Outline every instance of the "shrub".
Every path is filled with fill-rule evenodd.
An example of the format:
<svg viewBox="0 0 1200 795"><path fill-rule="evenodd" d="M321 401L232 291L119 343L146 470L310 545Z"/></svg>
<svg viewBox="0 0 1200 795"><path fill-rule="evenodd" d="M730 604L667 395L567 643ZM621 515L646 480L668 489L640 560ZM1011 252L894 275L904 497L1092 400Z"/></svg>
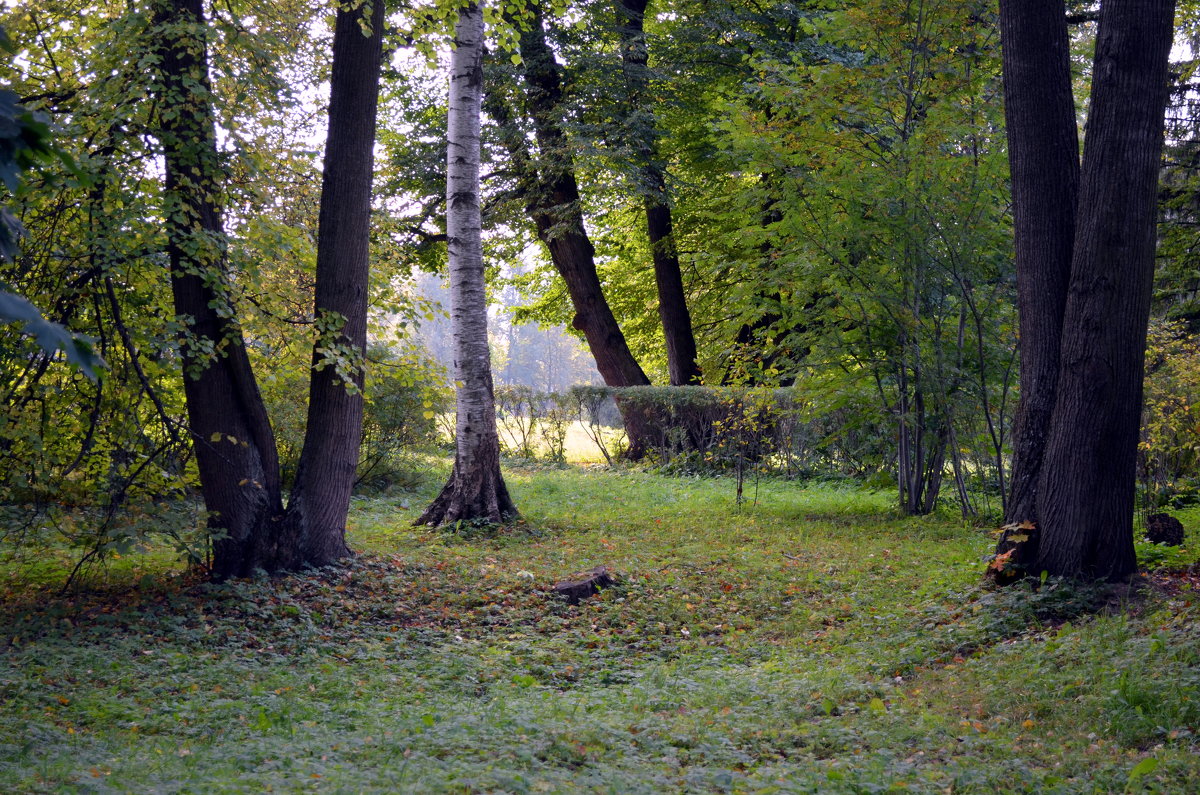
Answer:
<svg viewBox="0 0 1200 795"><path fill-rule="evenodd" d="M1198 485L1196 474L1200 469L1200 439L1196 436L1200 425L1200 342L1186 334L1180 322L1159 322L1151 325L1146 356L1146 375L1142 433L1139 449L1139 482L1143 518L1167 506L1180 508L1197 501Z"/></svg>
<svg viewBox="0 0 1200 795"><path fill-rule="evenodd" d="M497 417L497 425L502 451L507 454L529 459L535 458L536 431L541 417L539 397L530 386L518 385L503 385L495 388L493 394Z"/></svg>
<svg viewBox="0 0 1200 795"><path fill-rule="evenodd" d="M364 392L363 434L357 476L357 491L380 491L398 483L411 486L419 476L419 467L412 455L413 450L428 449L436 444L438 437L438 416L448 410L449 395L437 366L422 355L411 351L397 351L380 347L367 352L371 364ZM307 415L308 369L295 369L284 375L276 375L264 388L264 396L274 427L285 486L293 481L303 444Z"/></svg>
<svg viewBox="0 0 1200 795"><path fill-rule="evenodd" d="M680 473L734 472L741 487L745 477L768 473L790 478L820 478L871 477L885 470L891 460L887 452L890 440L880 420L865 418L835 401L821 408L796 388L682 386L613 388L593 385L574 386L567 393L538 393L526 386L504 385L494 390L501 447L506 454L533 460L540 455L557 462L565 459L565 438L570 425L576 421L609 464L622 457L627 443L623 428L627 419L640 426L647 461L665 471Z"/></svg>

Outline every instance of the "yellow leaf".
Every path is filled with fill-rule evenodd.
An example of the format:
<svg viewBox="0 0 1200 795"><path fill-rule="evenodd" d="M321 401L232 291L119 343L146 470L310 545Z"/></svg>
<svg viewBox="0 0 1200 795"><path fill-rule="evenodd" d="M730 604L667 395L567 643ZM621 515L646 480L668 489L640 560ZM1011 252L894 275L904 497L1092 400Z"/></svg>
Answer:
<svg viewBox="0 0 1200 795"><path fill-rule="evenodd" d="M244 478L239 481L238 486L242 486L246 485L249 481L247 478Z"/></svg>
<svg viewBox="0 0 1200 795"><path fill-rule="evenodd" d="M217 442L221 441L222 437L222 433L218 432L214 432L210 438L210 442Z"/></svg>
<svg viewBox="0 0 1200 795"><path fill-rule="evenodd" d="M228 441L235 445L239 443L238 442L237 438L231 435L227 435L227 437Z"/></svg>

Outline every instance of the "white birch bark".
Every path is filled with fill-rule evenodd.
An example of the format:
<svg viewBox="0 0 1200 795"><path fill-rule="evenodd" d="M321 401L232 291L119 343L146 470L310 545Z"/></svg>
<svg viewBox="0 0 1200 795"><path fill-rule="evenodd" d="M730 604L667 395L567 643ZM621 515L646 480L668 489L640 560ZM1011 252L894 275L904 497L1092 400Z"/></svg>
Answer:
<svg viewBox="0 0 1200 795"><path fill-rule="evenodd" d="M482 253L479 170L480 152L480 119L483 85L482 57L484 29L482 3L473 3L460 9L451 61L447 151L447 229L456 387L456 456L453 474L440 495L419 518L417 523L438 525L460 520L480 519L496 522L513 517L516 513L501 476L487 333L487 322Z"/></svg>
<svg viewBox="0 0 1200 795"><path fill-rule="evenodd" d="M482 93L482 61L483 21L481 4L474 3L462 9L455 30L455 48L451 57L450 97L448 122L447 171L447 229L451 295L451 312L454 336L458 450L470 452L481 444L490 429L495 434L495 421L490 385L490 365L482 258L481 213L479 200L480 112Z"/></svg>

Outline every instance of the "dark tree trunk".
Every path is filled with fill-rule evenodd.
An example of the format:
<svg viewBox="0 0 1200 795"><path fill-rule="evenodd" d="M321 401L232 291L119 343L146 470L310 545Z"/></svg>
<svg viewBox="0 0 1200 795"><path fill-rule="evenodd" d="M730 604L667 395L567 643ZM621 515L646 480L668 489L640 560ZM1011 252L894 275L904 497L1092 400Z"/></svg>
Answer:
<svg viewBox="0 0 1200 795"><path fill-rule="evenodd" d="M595 250L586 231L569 143L561 123L564 110L560 69L546 40L541 11L536 11L529 27L520 37L525 93L525 110L533 124L539 155L535 160L523 133L513 121L511 108L499 91L489 91L484 107L500 127L503 141L519 183L519 189L538 236L548 250L555 269L563 279L575 312L572 325L582 332L604 383L610 387L644 386L651 383L633 355L605 297L595 264ZM648 429L642 413L632 409L623 401L617 401L629 441L628 458L637 459L645 455Z"/></svg>
<svg viewBox="0 0 1200 795"><path fill-rule="evenodd" d="M281 513L279 468L272 430L250 365L228 293L223 225L218 202L223 190L211 108L202 0L167 0L156 5L155 20L161 59L161 80L158 98L161 142L165 164L164 214L173 297L177 315L188 323L181 340L185 393L210 529L214 530L212 574L218 578L247 575L256 567L273 568L274 531Z"/></svg>
<svg viewBox="0 0 1200 795"><path fill-rule="evenodd" d="M1079 146L1070 71L1067 26L1062 0L1001 0L1000 15L1006 114L1012 183L1020 340L1020 397L1013 437L1013 465L1006 523L1037 522L1037 482L1055 398L1062 322L1070 273L1079 178Z"/></svg>
<svg viewBox="0 0 1200 795"><path fill-rule="evenodd" d="M461 8L455 30L455 47L452 53L447 144L447 206L446 210L456 382L456 456L451 476L439 495L418 519L415 524L441 525L462 521L480 520L498 523L518 516L501 474L487 331L487 316L482 249L479 164L480 158L480 114L483 90L483 14L481 5L473 3Z"/></svg>
<svg viewBox="0 0 1200 795"><path fill-rule="evenodd" d="M363 19L367 5L349 11L339 6L335 26L328 126L320 209L315 288L315 314L320 332L314 351L305 439L288 508L288 525L295 534L295 563L324 566L351 553L345 541L345 526L358 459L362 428L364 375L362 368L366 346L371 200L376 119L382 58L384 2L372 0L370 19ZM334 365L337 356L352 358L348 370Z"/></svg>
<svg viewBox="0 0 1200 795"><path fill-rule="evenodd" d="M1056 400L1038 485L1039 546L1036 567L1052 574L1118 579L1136 569L1133 541L1135 463L1141 411L1144 354L1154 265L1156 201L1174 14L1174 0L1105 0L1101 7L1069 293L1065 309Z"/></svg>
<svg viewBox="0 0 1200 795"><path fill-rule="evenodd" d="M540 156L536 163L525 155L533 182L525 186L527 209L536 226L539 237L549 249L552 261L565 282L575 310L574 327L583 332L606 385L613 387L648 385L649 381L629 349L622 332L605 298L595 265L595 251L585 228L570 144L561 124L564 112L560 68L545 38L544 25L540 11L535 11L529 28L520 36L520 52L524 61L524 80L527 112L532 120Z"/></svg>
<svg viewBox="0 0 1200 795"><path fill-rule="evenodd" d="M696 361L697 351L673 231L672 213L665 175L658 156L659 140L656 122L651 106L653 99L648 94L648 50L643 20L649 0L621 0L623 14L619 24L623 71L626 89L626 114L622 126L635 159L637 188L642 197L659 301L659 313L664 332L670 382L674 385L699 384L701 373Z"/></svg>

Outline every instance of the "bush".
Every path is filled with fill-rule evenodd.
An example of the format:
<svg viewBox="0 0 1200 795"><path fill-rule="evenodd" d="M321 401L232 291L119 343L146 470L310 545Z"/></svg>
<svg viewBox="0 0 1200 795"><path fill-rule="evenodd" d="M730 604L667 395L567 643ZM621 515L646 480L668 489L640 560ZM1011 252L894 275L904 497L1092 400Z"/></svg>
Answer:
<svg viewBox="0 0 1200 795"><path fill-rule="evenodd" d="M502 447L507 454L533 459L539 454L551 460L564 461L566 433L572 423L577 422L609 464L622 456L627 442L622 432L626 419L640 427L647 461L668 471L683 473L734 472L741 479L751 474L768 473L794 478L862 476L875 473L888 459L879 446L886 440L881 428L862 424L850 428L839 409L823 415L795 389L684 386L613 388L587 385L573 387L565 394L541 394L523 386L501 386L494 391Z"/></svg>
<svg viewBox="0 0 1200 795"><path fill-rule="evenodd" d="M530 387L522 385L502 385L494 389L493 396L496 408L497 420L497 428L502 450L506 454L528 459L536 458L535 446L537 429L542 415L539 395Z"/></svg>
<svg viewBox="0 0 1200 795"><path fill-rule="evenodd" d="M357 491L379 492L396 485L408 489L418 485L424 469L413 454L437 446L442 436L438 420L453 409L452 395L447 388L437 365L422 355L411 352L396 354L380 351L370 357L375 364L366 384L362 443L357 474Z"/></svg>
<svg viewBox="0 0 1200 795"><path fill-rule="evenodd" d="M372 363L364 391L364 420L356 487L357 492L378 492L398 484L410 488L420 479L420 467L412 452L433 448L439 438L438 415L449 410L449 395L437 366L419 354L409 351L395 352L384 347L368 351L368 359ZM284 375L274 377L264 388L264 396L274 427L285 487L293 481L303 444L306 423L309 373L307 369L295 369Z"/></svg>
<svg viewBox="0 0 1200 795"><path fill-rule="evenodd" d="M1200 442L1195 431L1200 427L1200 342L1186 334L1183 325L1177 322L1158 322L1151 325L1146 356L1146 374L1142 432L1139 448L1139 486L1143 518L1165 507L1181 508L1196 502L1200 483L1196 476L1200 468Z"/></svg>

